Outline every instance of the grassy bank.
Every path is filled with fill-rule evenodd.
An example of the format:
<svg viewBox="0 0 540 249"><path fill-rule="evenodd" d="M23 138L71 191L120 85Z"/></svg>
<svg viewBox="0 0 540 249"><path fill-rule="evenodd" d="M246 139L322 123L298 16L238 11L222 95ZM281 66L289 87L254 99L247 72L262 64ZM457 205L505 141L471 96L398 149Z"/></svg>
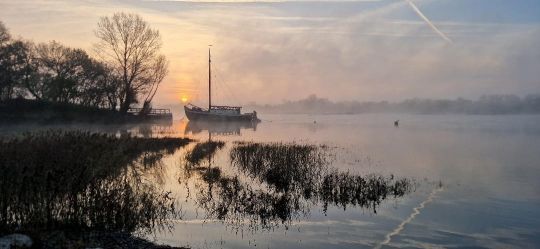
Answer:
<svg viewBox="0 0 540 249"><path fill-rule="evenodd" d="M149 168L156 167L156 163L164 155L173 153L175 150L188 144L191 140L183 138L157 138L117 137L112 135L75 131L66 132L56 131L33 133L0 139L0 235L16 232L26 233L40 239L46 231L67 231L84 233L93 232L122 233L150 233L156 230L169 228L168 218L180 215L173 204L174 200L169 192L163 192L145 179L145 173Z"/></svg>

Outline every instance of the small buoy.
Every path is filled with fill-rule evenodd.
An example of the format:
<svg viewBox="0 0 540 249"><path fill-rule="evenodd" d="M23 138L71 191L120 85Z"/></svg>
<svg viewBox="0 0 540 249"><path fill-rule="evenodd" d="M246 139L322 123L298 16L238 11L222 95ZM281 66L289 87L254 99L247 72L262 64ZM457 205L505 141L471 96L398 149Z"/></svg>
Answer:
<svg viewBox="0 0 540 249"><path fill-rule="evenodd" d="M314 119L313 123L316 124L317 123Z"/></svg>
<svg viewBox="0 0 540 249"><path fill-rule="evenodd" d="M397 120L394 122L394 126L397 127L399 126L399 120Z"/></svg>

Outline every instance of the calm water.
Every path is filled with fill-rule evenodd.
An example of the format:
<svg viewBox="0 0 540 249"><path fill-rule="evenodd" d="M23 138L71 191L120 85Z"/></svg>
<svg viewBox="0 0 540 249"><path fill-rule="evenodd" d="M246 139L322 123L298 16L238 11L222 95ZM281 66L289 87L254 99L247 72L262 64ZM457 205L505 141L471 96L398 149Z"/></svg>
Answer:
<svg viewBox="0 0 540 249"><path fill-rule="evenodd" d="M174 121L172 125L115 127L91 126L85 128L112 132L129 131L145 136L189 136L205 142L209 139L226 141L225 147L219 150L210 162L206 161L200 166L220 168L222 177L238 176L241 183L255 190L263 191L268 187L247 176L230 162L229 151L236 141L273 142L291 142L327 145L333 159L330 167L357 175L377 175L413 179L415 183L414 190L400 197L388 197L374 208L334 204L326 208L318 201L300 201L289 207L290 219L270 219L270 224L264 224L248 214L238 212L234 215L219 216L213 205L220 202L233 202L238 199L216 195L216 185L210 186L204 175L186 170L184 156L195 144L188 146L165 158L160 170L153 170L149 177L160 189L172 192L183 215L182 219L174 220L172 231L159 231L149 237L165 244L201 248L389 248L397 247L422 248L444 247L505 248L540 248L540 116L524 116L386 115L263 115L263 123L251 127L238 125L218 126L188 122L184 120ZM19 126L4 128L2 132L40 128ZM395 119L401 119L399 128L392 125ZM232 203L240 207L246 203Z"/></svg>
<svg viewBox="0 0 540 249"><path fill-rule="evenodd" d="M157 234L157 240L169 244L190 246L194 248L308 248L435 247L458 247L519 248L540 246L540 116L485 116L383 115L319 115L266 115L263 122L255 127L215 127L177 121L168 131L206 140L210 137L225 141L292 141L330 145L336 156L332 166L341 170L364 174L375 173L416 179L418 186L414 192L399 198L389 198L380 205L375 213L365 208L330 206L325 214L319 204L310 206L309 211L298 216L289 224L284 224L268 229L253 227L246 220L244 226L225 221L205 218L210 216L197 203L197 187L203 187L200 178L194 177L178 182L182 151L166 160L167 178L162 185L177 194L185 216L181 221L176 221L173 232ZM212 164L231 174L237 174L231 167L227 152L229 144L216 155ZM400 128L393 127L393 119L401 119ZM181 186L190 186L190 194ZM443 183L442 189L432 182Z"/></svg>

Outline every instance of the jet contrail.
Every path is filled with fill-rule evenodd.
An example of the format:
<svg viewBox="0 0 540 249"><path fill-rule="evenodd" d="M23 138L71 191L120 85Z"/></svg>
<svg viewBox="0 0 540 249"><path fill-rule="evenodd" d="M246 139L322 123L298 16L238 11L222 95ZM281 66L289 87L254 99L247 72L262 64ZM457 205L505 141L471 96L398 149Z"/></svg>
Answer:
<svg viewBox="0 0 540 249"><path fill-rule="evenodd" d="M439 36L445 40L450 43L452 43L452 40L448 37L433 24L419 9L411 0L405 0L412 8L418 15L420 17L430 26L432 30L436 32Z"/></svg>
<svg viewBox="0 0 540 249"><path fill-rule="evenodd" d="M440 187L438 188L433 190L430 194L427 199L422 202L419 206L414 208L413 211L408 218L403 221L390 233L385 236L385 240L376 246L375 249L379 249L384 245L388 244L391 240L392 236L398 235L404 228L404 226L413 220L420 212L425 206L427 204L431 202L434 198L437 193L443 190L443 189L444 188Z"/></svg>

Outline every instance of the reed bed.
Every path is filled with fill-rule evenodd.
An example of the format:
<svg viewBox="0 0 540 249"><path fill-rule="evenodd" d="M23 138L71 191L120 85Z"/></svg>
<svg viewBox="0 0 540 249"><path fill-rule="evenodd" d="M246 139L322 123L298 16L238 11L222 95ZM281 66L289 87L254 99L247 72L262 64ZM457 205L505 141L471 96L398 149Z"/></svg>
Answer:
<svg viewBox="0 0 540 249"><path fill-rule="evenodd" d="M253 178L270 185L280 192L285 192L303 186L310 186L319 181L327 165L331 162L332 158L326 146L322 146L307 144L262 143L244 142L237 142L230 152L230 159L232 163Z"/></svg>
<svg viewBox="0 0 540 249"><path fill-rule="evenodd" d="M402 196L411 190L413 183L410 179L401 178L397 179L392 175L387 177L375 174L365 175L358 175L347 172L341 172L329 166L332 161L332 157L327 146L321 146L305 144L288 143L243 143L236 143L230 152L231 163L253 179L270 186L279 193L293 193L297 195L301 195L304 199L323 202L326 208L329 203L345 207L349 205L364 207L372 207L376 211L375 207L383 200L390 196L397 197Z"/></svg>
<svg viewBox="0 0 540 249"><path fill-rule="evenodd" d="M188 144L192 140L181 138L156 138L118 137L111 135L78 131L48 131L36 133L28 133L15 137L0 139L0 232L51 230L55 229L113 231L118 232L149 232L167 227L166 217L176 216L178 212L173 205L174 201L170 193L161 191L142 179L145 167L150 167L165 154L173 153L177 149Z"/></svg>
<svg viewBox="0 0 540 249"><path fill-rule="evenodd" d="M225 142L221 141L215 141L209 140L209 141L197 143L192 150L185 154L185 158L186 162L191 166L196 166L200 165L203 160L210 160L214 155L217 151L225 146Z"/></svg>
<svg viewBox="0 0 540 249"><path fill-rule="evenodd" d="M206 188L199 184L196 200L200 208L205 211L205 218L210 219L216 219L226 221L229 227L237 230L242 229L247 225L251 231L255 231L261 229L270 229L282 224L286 226L294 219L307 212L308 208L297 198L288 194L282 194L273 192L269 192L261 189L255 189L248 183L241 181L238 176L227 176L222 174L220 168L210 167L203 170L198 170L206 184Z"/></svg>
<svg viewBox="0 0 540 249"><path fill-rule="evenodd" d="M189 176L194 172L201 176L202 182L198 187L197 200L199 207L206 211L207 218L223 220L233 228L239 229L247 224L251 230L264 229L270 229L281 224L287 226L293 221L309 214L312 205L321 205L325 214L329 206L333 206L345 208L351 206L369 209L376 213L376 207L389 197L398 198L414 190L414 181L404 178L397 178L392 175L384 176L375 174L365 175L359 175L348 172L341 172L331 167L334 157L329 148L325 146L290 143L268 143L236 142L230 152L231 163L243 174L247 177L248 181L240 176L225 176L218 167L186 167Z"/></svg>

